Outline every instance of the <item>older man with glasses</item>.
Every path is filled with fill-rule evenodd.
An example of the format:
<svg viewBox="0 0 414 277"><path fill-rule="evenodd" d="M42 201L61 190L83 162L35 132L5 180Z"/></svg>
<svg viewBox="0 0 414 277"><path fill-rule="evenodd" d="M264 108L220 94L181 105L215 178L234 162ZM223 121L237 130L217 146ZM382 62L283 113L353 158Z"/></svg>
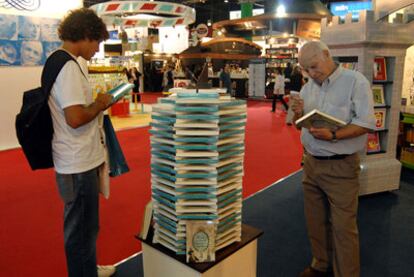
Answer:
<svg viewBox="0 0 414 277"><path fill-rule="evenodd" d="M309 82L301 89L300 97L293 100L292 109L295 113L294 120L311 111L316 109L347 122L346 126L335 130L324 128L301 128L301 140L305 150L303 185L305 214L307 226L313 257L310 266L301 273L299 277L331 276L333 271L334 277L356 277L360 276L359 243L357 220L360 162L358 152L364 150L367 138L366 133L371 129L375 128L375 123L372 94L368 80L358 72L342 68L334 62L327 46L321 42L308 42L299 50L299 62L302 68L310 78Z"/></svg>

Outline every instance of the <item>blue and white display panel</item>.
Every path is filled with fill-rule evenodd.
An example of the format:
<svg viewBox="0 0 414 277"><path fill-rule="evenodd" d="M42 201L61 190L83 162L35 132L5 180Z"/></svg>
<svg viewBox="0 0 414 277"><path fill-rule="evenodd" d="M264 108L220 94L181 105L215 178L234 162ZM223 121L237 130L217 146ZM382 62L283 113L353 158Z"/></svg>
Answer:
<svg viewBox="0 0 414 277"><path fill-rule="evenodd" d="M57 31L60 21L59 19L46 18L1 14L0 15L0 66L17 66L21 65L26 66L38 66L44 64L48 55L61 45Z"/></svg>
<svg viewBox="0 0 414 277"><path fill-rule="evenodd" d="M357 18L359 17L359 12L362 10L372 10L372 2L370 1L356 2L345 1L347 2L339 2L331 3L330 6L331 13L336 16L338 16L345 19L345 15L349 13L352 13L352 18L356 19Z"/></svg>

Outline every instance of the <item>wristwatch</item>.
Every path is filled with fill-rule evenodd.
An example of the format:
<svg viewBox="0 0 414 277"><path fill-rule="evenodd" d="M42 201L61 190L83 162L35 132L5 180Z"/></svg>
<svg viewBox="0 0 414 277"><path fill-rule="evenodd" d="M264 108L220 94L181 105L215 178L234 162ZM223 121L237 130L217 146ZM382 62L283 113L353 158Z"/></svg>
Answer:
<svg viewBox="0 0 414 277"><path fill-rule="evenodd" d="M338 141L336 134L336 131L331 131L332 135L332 137L331 142L335 142L334 143Z"/></svg>

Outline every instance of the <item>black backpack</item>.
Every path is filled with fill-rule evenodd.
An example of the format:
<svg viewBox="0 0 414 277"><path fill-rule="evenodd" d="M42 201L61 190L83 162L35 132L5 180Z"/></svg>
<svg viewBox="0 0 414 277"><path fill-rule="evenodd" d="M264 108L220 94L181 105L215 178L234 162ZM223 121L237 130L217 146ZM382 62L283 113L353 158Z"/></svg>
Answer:
<svg viewBox="0 0 414 277"><path fill-rule="evenodd" d="M54 166L53 162L52 151L53 125L48 100L51 89L59 73L68 60L72 60L77 61L69 54L63 50L58 50L49 56L43 68L41 79L41 87L24 92L23 97L23 103L20 111L16 117L15 125L18 140L29 163L32 170L50 168Z"/></svg>

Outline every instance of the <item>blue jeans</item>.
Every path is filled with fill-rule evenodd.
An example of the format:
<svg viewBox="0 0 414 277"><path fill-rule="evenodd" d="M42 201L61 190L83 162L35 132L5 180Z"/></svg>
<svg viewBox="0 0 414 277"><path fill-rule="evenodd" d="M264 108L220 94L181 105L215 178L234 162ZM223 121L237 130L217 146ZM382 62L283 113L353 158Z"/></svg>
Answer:
<svg viewBox="0 0 414 277"><path fill-rule="evenodd" d="M85 172L76 174L62 174L56 173L56 179L60 195L64 203L64 240L68 271L68 277L97 277L96 248L96 242L99 229L99 183L98 168L96 168Z"/></svg>

